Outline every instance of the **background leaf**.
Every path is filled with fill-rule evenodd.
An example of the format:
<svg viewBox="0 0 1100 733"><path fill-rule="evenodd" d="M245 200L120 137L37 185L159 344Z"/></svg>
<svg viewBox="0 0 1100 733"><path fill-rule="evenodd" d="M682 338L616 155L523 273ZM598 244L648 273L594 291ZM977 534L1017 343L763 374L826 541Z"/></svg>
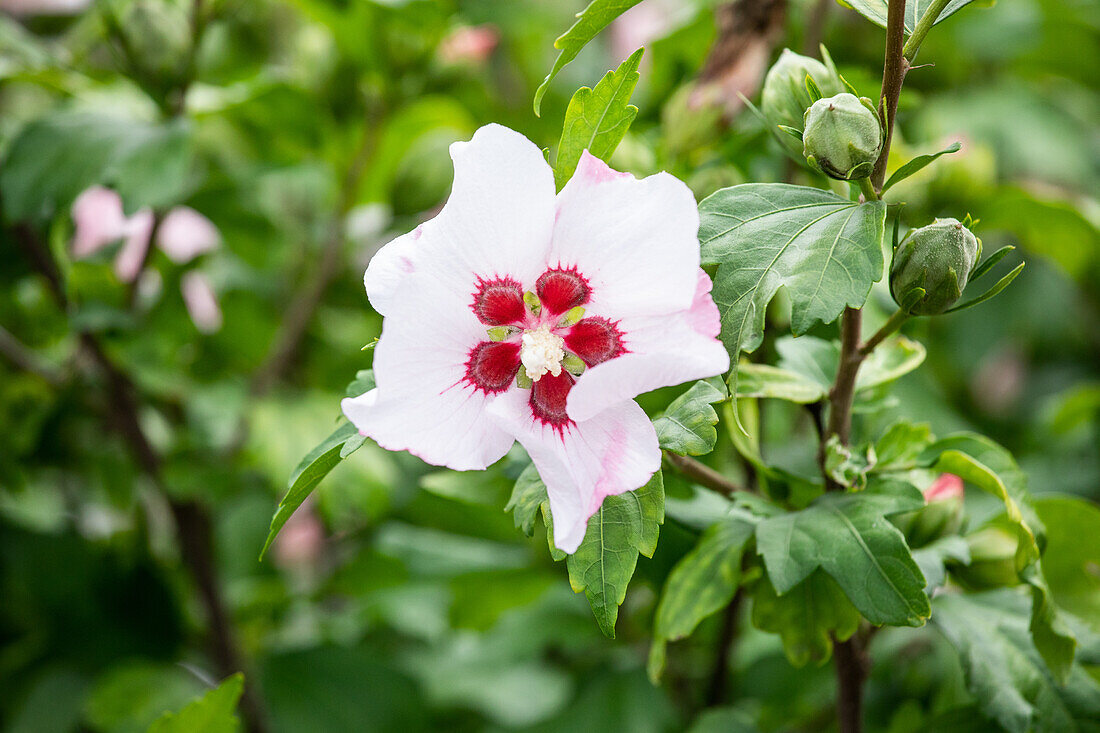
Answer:
<svg viewBox="0 0 1100 733"><path fill-rule="evenodd" d="M534 98L534 114L539 115L542 99L549 85L563 67L572 61L586 44L617 17L641 1L639 0L593 0L590 4L577 15L578 20L562 35L555 40L554 45L560 52L551 70L536 90Z"/></svg>
<svg viewBox="0 0 1100 733"><path fill-rule="evenodd" d="M975 594L946 594L936 598L933 622L959 650L970 690L984 713L1012 733L1023 733L1034 730L1074 732L1092 730L1089 722L1100 718L1100 686L1077 664L1071 668L1063 685L1055 680L1037 652L1028 633L1027 598L1018 592L1004 590Z"/></svg>
<svg viewBox="0 0 1100 733"><path fill-rule="evenodd" d="M765 519L757 526L757 551L763 557L770 581L779 595L785 594L808 577L819 567L836 581L863 616L874 624L921 626L930 614L929 600L923 591L925 580L913 559L901 533L886 517L893 514L915 510L924 504L923 499L915 488L901 482L881 482L866 491L852 493L830 492L820 497L804 510Z"/></svg>
<svg viewBox="0 0 1100 733"><path fill-rule="evenodd" d="M239 729L239 722L235 715L237 703L243 691L243 674L237 674L222 682L219 686L175 713L169 712L160 717L149 729L149 733L232 733Z"/></svg>
<svg viewBox="0 0 1100 733"><path fill-rule="evenodd" d="M639 78L638 68L644 49L638 49L615 70L607 72L594 88L582 87L572 97L567 108L561 137L559 141L554 166L555 181L559 191L573 175L584 150L606 162L622 140L638 112L638 108L628 103Z"/></svg>
<svg viewBox="0 0 1100 733"><path fill-rule="evenodd" d="M701 537L693 549L673 568L662 592L655 619L654 632L656 637L666 640L675 640L690 635L701 620L721 609L730 602L738 588L741 577L741 563L746 544L753 537L754 523L743 518L731 518L713 524Z"/></svg>
<svg viewBox="0 0 1100 733"><path fill-rule="evenodd" d="M759 578L753 590L752 624L762 630L780 635L786 656L793 666L802 667L811 661L821 665L830 658L834 639L845 642L858 629L861 616L838 585L824 571L817 569L805 579L782 595L778 595L766 576Z"/></svg>

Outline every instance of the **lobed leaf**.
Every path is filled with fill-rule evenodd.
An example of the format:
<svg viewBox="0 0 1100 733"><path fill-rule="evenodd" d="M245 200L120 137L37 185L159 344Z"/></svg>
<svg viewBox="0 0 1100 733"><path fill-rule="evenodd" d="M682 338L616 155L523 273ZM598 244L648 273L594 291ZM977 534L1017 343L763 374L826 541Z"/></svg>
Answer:
<svg viewBox="0 0 1100 733"><path fill-rule="evenodd" d="M534 98L534 111L537 117L540 113L541 102L549 85L559 72L578 55L582 48L616 18L641 1L639 0L593 0L590 4L576 16L578 20L562 35L555 40L554 45L560 52L551 70L537 89Z"/></svg>
<svg viewBox="0 0 1100 733"><path fill-rule="evenodd" d="M556 185L559 191L573 175L584 151L607 162L639 112L637 107L629 104L629 100L640 76L638 69L644 49L639 48L615 70L607 72L594 88L582 87L573 95L566 110L562 133L557 150L554 171Z"/></svg>
<svg viewBox="0 0 1100 733"><path fill-rule="evenodd" d="M929 601L923 590L926 582L912 556L902 533L888 520L888 516L920 508L925 503L918 490L905 482L878 480L869 490L853 493L831 492L818 498L805 509L763 520L757 528L757 548L764 560L770 581L779 595L785 594L820 568L836 581L856 608L871 622L877 624L921 626L930 614Z"/></svg>
<svg viewBox="0 0 1100 733"><path fill-rule="evenodd" d="M682 455L703 455L713 450L717 440L718 415L712 405L726 399L725 393L706 381L698 381L686 392L674 400L661 416L653 421L661 448Z"/></svg>
<svg viewBox="0 0 1100 733"><path fill-rule="evenodd" d="M634 572L639 552L650 558L656 548L659 526L664 520L664 495L662 474L659 470L646 485L636 490L605 498L601 507L589 520L585 537L575 553L570 555L567 562L571 585L575 592L585 592L598 624L605 635L614 639L618 608L625 599L627 587Z"/></svg>

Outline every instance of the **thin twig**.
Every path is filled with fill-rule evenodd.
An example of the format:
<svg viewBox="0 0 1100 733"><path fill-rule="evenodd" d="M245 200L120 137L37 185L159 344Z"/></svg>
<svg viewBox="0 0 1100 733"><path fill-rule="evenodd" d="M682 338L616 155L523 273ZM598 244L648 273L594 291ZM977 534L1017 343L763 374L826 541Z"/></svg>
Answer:
<svg viewBox="0 0 1100 733"><path fill-rule="evenodd" d="M718 471L692 458L665 451L664 457L667 462L678 471L699 484L725 495L730 496L737 492L745 492L746 488L728 479Z"/></svg>
<svg viewBox="0 0 1100 733"><path fill-rule="evenodd" d="M869 354L888 337L896 331L910 318L910 314L900 309L899 308L886 322L881 328L858 349L861 356L865 357Z"/></svg>
<svg viewBox="0 0 1100 733"><path fill-rule="evenodd" d="M6 358L16 367L21 370L37 376L53 386L61 386L65 381L65 375L60 369L42 359L35 351L25 345L6 329L0 326L0 354Z"/></svg>

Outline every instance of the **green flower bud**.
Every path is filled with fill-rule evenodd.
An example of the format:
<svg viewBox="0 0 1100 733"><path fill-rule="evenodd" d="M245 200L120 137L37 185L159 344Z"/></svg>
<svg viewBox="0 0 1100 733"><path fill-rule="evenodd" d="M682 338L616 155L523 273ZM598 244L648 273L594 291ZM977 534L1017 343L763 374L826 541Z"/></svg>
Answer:
<svg viewBox="0 0 1100 733"><path fill-rule="evenodd" d="M803 152L809 163L829 176L843 181L867 177L871 173L882 146L883 132L879 118L871 102L846 92L816 101L806 112L804 120Z"/></svg>
<svg viewBox="0 0 1100 733"><path fill-rule="evenodd" d="M191 43L191 26L188 7L177 0L138 0L128 6L121 20L121 26L134 55L144 71L166 87L178 82L185 72Z"/></svg>
<svg viewBox="0 0 1100 733"><path fill-rule="evenodd" d="M895 250L890 276L891 291L895 301L913 315L934 315L944 312L959 299L981 255L981 241L955 218L937 219L930 225L910 231Z"/></svg>
<svg viewBox="0 0 1100 733"><path fill-rule="evenodd" d="M965 586L973 590L979 590L1016 585L1020 582L1015 563L1018 539L1015 533L1003 527L994 525L983 528L966 537L971 557L970 565L952 567L953 576Z"/></svg>
<svg viewBox="0 0 1100 733"><path fill-rule="evenodd" d="M834 69L812 58L795 53L785 48L779 58L766 75L761 96L761 111L773 127L780 125L802 130L806 111L814 101L811 96L806 83L807 76L812 78L823 95L831 96L844 91L843 85ZM802 156L802 148L797 138L784 134L778 138L795 156Z"/></svg>

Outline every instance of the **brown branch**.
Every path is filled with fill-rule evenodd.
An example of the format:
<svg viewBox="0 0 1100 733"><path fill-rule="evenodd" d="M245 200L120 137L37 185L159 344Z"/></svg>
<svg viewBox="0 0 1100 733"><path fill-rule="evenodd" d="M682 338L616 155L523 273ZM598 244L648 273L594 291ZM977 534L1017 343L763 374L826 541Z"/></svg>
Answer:
<svg viewBox="0 0 1100 733"><path fill-rule="evenodd" d="M722 621L714 664L711 674L705 701L706 707L712 707L723 704L726 700L727 688L729 683L730 661L737 632L737 627L744 598L743 588L738 590L723 612Z"/></svg>
<svg viewBox="0 0 1100 733"><path fill-rule="evenodd" d="M181 558L198 588L210 631L210 651L220 676L225 677L245 669L225 602L221 595L215 566L209 514L204 506L196 502L174 499L163 482L161 457L145 433L140 421L140 405L136 387L128 375L113 362L95 335L86 331L79 334L80 345L89 356L106 382L107 401L105 417L109 425L123 437L140 468L168 500L178 530ZM15 228L16 239L34 268L45 278L60 308L67 312L69 303L57 266L46 247L28 226L22 225ZM269 729L254 682L248 682L242 695L241 704L249 733L264 733Z"/></svg>
<svg viewBox="0 0 1100 733"><path fill-rule="evenodd" d="M719 472L703 463L692 458L679 455L670 451L665 451L664 456L666 461L673 467L685 476L699 484L725 495L730 496L736 492L748 491L746 488L731 481Z"/></svg>
<svg viewBox="0 0 1100 733"><path fill-rule="evenodd" d="M838 689L837 702L837 715L840 733L859 733L862 729L862 709L864 684L869 670L869 659L866 653L863 640L856 634L846 641L834 643L834 656L836 667Z"/></svg>
<svg viewBox="0 0 1100 733"><path fill-rule="evenodd" d="M843 314L841 326L841 350L837 376L829 395L829 416L824 441L836 436L844 445L850 441L852 406L855 395L855 385L860 365L878 342L873 337L865 349L860 347L862 312L848 307ZM909 63L903 56L905 0L889 0L883 78L879 108L886 122L885 141L871 178L873 189L866 192L870 196L881 190L889 154L898 101ZM846 641L834 645L834 658L838 685L837 716L840 733L862 733L862 718L863 687L870 664L862 642L856 635ZM843 490L825 471L825 453L823 449L819 453L820 467L828 490Z"/></svg>
<svg viewBox="0 0 1100 733"><path fill-rule="evenodd" d="M904 42L904 30L905 0L889 0L883 79L879 103L879 110L886 123L885 140L871 177L872 182L876 190L881 190L885 176L900 92L910 65L903 54Z"/></svg>
<svg viewBox="0 0 1100 733"><path fill-rule="evenodd" d="M65 381L65 375L62 370L47 362L43 359L32 349L25 345L6 329L0 326L0 353L18 369L37 376L46 382L54 386L61 386Z"/></svg>

